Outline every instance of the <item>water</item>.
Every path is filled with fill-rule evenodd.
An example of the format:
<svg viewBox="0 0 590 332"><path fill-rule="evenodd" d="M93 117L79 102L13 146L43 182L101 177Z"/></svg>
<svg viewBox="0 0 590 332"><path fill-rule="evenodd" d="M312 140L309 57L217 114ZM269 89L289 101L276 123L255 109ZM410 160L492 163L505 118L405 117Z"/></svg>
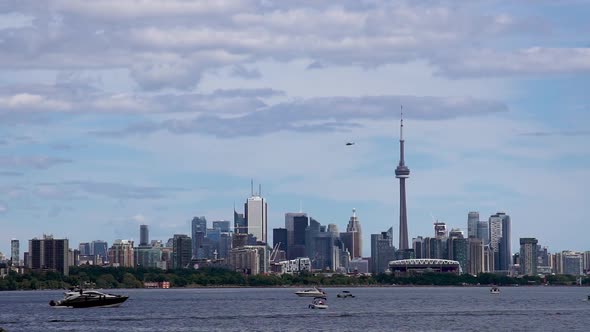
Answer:
<svg viewBox="0 0 590 332"><path fill-rule="evenodd" d="M502 287L500 295L491 295L487 287L386 287L380 288L327 288L329 309L325 310L307 309L312 298L300 298L293 294L298 288L216 288L194 289L136 289L112 290L113 293L129 295L130 299L117 308L92 308L82 309L52 308L47 303L52 299L61 299L63 291L34 291L0 292L0 326L7 331L307 331L481 331L588 331L590 322L590 301L586 301L590 289L575 287ZM350 290L357 298L340 299L335 296L343 289Z"/></svg>

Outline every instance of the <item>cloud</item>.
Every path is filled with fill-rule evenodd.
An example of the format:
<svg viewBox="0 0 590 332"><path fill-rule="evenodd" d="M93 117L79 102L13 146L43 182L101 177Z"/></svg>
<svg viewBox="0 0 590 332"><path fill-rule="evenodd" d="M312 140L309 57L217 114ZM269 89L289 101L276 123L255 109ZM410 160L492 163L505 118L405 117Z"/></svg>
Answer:
<svg viewBox="0 0 590 332"><path fill-rule="evenodd" d="M4 205L0 203L0 214L6 213L8 210L8 208Z"/></svg>
<svg viewBox="0 0 590 332"><path fill-rule="evenodd" d="M236 77L237 77L245 79L257 79L262 77L260 71L254 68L253 69L249 69L241 65L237 65L232 68L230 75Z"/></svg>
<svg viewBox="0 0 590 332"><path fill-rule="evenodd" d="M590 130L567 130L563 131L538 131L521 133L520 135L522 136L537 137L543 137L566 136L590 136Z"/></svg>
<svg viewBox="0 0 590 332"><path fill-rule="evenodd" d="M281 62L297 60L311 61L310 67L336 65L369 68L412 61L425 61L440 69L441 74L456 75L475 75L480 64L482 72L499 70L513 73L535 71L534 66L526 66L530 59L543 58L539 63L547 63L563 54L569 54L580 60L569 59L563 66L553 62L549 68L554 72L570 72L585 66L583 49L564 49L563 53L552 51L535 52L531 49L518 50L524 46L514 46L512 58L524 64L512 69L509 61L489 57L482 45L492 45L506 37L525 36L527 41L543 45L548 23L525 16L517 16L504 12L493 12L483 6L431 1L425 3L376 1L360 4L349 1L331 5L310 1L277 4L249 0L212 2L169 0L111 0L95 1L89 4L85 1L50 1L49 10L39 3L14 7L22 11L19 15L34 16L33 25L0 30L0 68L27 70L126 70L142 89L149 91L168 89L190 90L197 86L205 73L229 67L233 75L249 79L261 79L260 72L245 65L270 59ZM540 73L548 68L537 67ZM461 59L469 60L464 67Z"/></svg>
<svg viewBox="0 0 590 332"><path fill-rule="evenodd" d="M68 110L72 107L66 102L57 100L53 100L43 96L35 94L23 93L12 95L13 96L0 96L0 113L4 109L31 110L39 109L44 110L52 110L63 111Z"/></svg>
<svg viewBox="0 0 590 332"><path fill-rule="evenodd" d="M9 168L28 169L32 169L43 170L60 164L71 163L72 160L60 158L43 156L18 157L16 156L0 156L0 167Z"/></svg>
<svg viewBox="0 0 590 332"><path fill-rule="evenodd" d="M144 215L140 214L137 214L132 217L131 216L131 221L132 220L138 223L144 223L146 221L146 217Z"/></svg>
<svg viewBox="0 0 590 332"><path fill-rule="evenodd" d="M440 72L445 75L457 77L499 76L510 75L528 75L574 73L578 74L590 71L590 48L554 48L535 47L506 52L501 52L493 50L473 50L459 54L454 54L440 62Z"/></svg>
<svg viewBox="0 0 590 332"><path fill-rule="evenodd" d="M404 105L406 117L418 119L445 119L508 111L507 106L499 102L464 98L424 97L408 96L368 96L366 97L337 97L313 98L280 103L237 117L225 118L217 116L206 115L191 119L173 119L160 122L147 122L137 123L121 130L94 132L99 135L120 137L125 135L142 134L163 130L178 134L201 133L223 138L245 136L258 136L280 131L317 132L346 131L360 126L357 122L361 120L384 120L398 118L400 105Z"/></svg>

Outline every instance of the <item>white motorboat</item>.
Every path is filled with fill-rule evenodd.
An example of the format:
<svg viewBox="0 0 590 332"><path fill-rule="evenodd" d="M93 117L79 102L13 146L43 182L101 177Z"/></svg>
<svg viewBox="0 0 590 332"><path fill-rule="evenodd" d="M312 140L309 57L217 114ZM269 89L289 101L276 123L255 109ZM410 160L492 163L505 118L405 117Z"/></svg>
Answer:
<svg viewBox="0 0 590 332"><path fill-rule="evenodd" d="M348 291L342 291L341 293L337 294L337 297L340 298L354 298L355 296L351 293Z"/></svg>
<svg viewBox="0 0 590 332"><path fill-rule="evenodd" d="M318 288L315 287L311 289L302 290L295 292L295 294L301 297L324 297L328 294L322 290Z"/></svg>
<svg viewBox="0 0 590 332"><path fill-rule="evenodd" d="M313 309L327 309L328 307L325 297L316 297L311 304L309 304L308 308Z"/></svg>
<svg viewBox="0 0 590 332"><path fill-rule="evenodd" d="M49 302L49 306L60 307L85 308L90 307L116 307L127 300L128 296L117 295L105 293L94 290L73 290L64 293L64 299L57 301L52 300Z"/></svg>
<svg viewBox="0 0 590 332"><path fill-rule="evenodd" d="M490 293L493 294L500 294L500 289L497 287L493 287L490 289Z"/></svg>

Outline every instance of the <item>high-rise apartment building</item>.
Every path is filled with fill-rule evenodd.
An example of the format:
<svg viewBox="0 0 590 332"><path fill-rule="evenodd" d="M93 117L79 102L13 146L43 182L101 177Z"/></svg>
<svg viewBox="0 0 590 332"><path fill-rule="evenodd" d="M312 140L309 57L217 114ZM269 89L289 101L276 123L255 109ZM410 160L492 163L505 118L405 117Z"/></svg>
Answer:
<svg viewBox="0 0 590 332"><path fill-rule="evenodd" d="M484 250L483 241L478 238L468 238L469 251L467 271L463 271L472 275L477 275L482 272L484 272Z"/></svg>
<svg viewBox="0 0 590 332"><path fill-rule="evenodd" d="M55 239L50 235L44 235L42 239L36 239L29 240L29 260L28 258L29 268L36 270L53 270L61 273L65 275L69 275L69 246L68 239Z"/></svg>
<svg viewBox="0 0 590 332"><path fill-rule="evenodd" d="M371 234L371 273L376 274L382 273L386 272L389 268L389 261L394 260L395 249L393 245L393 229L391 226L388 230L379 234Z"/></svg>
<svg viewBox="0 0 590 332"><path fill-rule="evenodd" d="M11 252L10 261L12 266L20 266L20 244L18 239L12 239L11 242Z"/></svg>
<svg viewBox="0 0 590 332"><path fill-rule="evenodd" d="M468 213L468 238L478 238L478 232L479 216L479 212L478 212L473 211Z"/></svg>
<svg viewBox="0 0 590 332"><path fill-rule="evenodd" d="M505 213L499 212L489 217L490 239L490 246L494 254L494 261L495 271L507 271L510 269L512 253L511 250L511 222L510 217Z"/></svg>
<svg viewBox="0 0 590 332"><path fill-rule="evenodd" d="M139 246L149 246L149 230L148 225L140 225L140 241Z"/></svg>
<svg viewBox="0 0 590 332"><path fill-rule="evenodd" d="M172 267L176 269L189 267L190 263L192 254L192 242L191 238L186 235L182 234L174 234L173 241Z"/></svg>
<svg viewBox="0 0 590 332"><path fill-rule="evenodd" d="M520 253L519 257L520 261L520 272L522 275L535 276L537 275L538 257L538 240L534 238L520 238Z"/></svg>
<svg viewBox="0 0 590 332"><path fill-rule="evenodd" d="M124 240L118 239L113 242L112 246L108 249L108 259L111 266L118 267L135 267L134 243L130 240Z"/></svg>

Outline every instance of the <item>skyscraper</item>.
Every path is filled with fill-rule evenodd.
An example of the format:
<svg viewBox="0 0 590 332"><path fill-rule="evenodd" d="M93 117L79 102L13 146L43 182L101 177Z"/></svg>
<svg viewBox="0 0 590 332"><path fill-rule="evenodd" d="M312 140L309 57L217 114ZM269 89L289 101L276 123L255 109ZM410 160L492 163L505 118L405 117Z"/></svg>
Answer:
<svg viewBox="0 0 590 332"><path fill-rule="evenodd" d="M510 217L505 213L499 212L489 217L490 241L490 246L494 254L494 266L496 271L508 271L511 264L511 224Z"/></svg>
<svg viewBox="0 0 590 332"><path fill-rule="evenodd" d="M101 264L108 262L108 243L105 241L100 240L96 240L91 242L90 255L94 255L95 256L97 261Z"/></svg>
<svg viewBox="0 0 590 332"><path fill-rule="evenodd" d="M12 267L13 266L20 266L20 247L19 240L15 239L12 239L11 242L11 256L10 258Z"/></svg>
<svg viewBox="0 0 590 332"><path fill-rule="evenodd" d="M362 235L361 226L357 216L356 215L356 209L351 210L353 213L349 220L347 227L347 234L341 232L341 238L344 242L345 246L349 251L351 253L352 259L362 257Z"/></svg>
<svg viewBox="0 0 590 332"><path fill-rule="evenodd" d="M194 217L191 222L192 251L192 257L201 259L205 258L205 254L202 249L203 249L203 245L207 232L207 219L203 216L201 217Z"/></svg>
<svg viewBox="0 0 590 332"><path fill-rule="evenodd" d="M371 269L373 274L383 273L388 270L389 266L389 261L394 260L394 252L395 248L393 246L393 229L391 226L388 230L379 234L371 234Z"/></svg>
<svg viewBox="0 0 590 332"><path fill-rule="evenodd" d="M483 245L485 246L489 245L490 241L490 236L489 221L480 221L478 222L477 233L478 233L477 237L482 240Z"/></svg>
<svg viewBox="0 0 590 332"><path fill-rule="evenodd" d="M192 243L191 238L186 235L182 234L174 234L173 241L172 268L176 269L188 267L190 263L191 259L192 248Z"/></svg>
<svg viewBox="0 0 590 332"><path fill-rule="evenodd" d="M248 198L245 204L245 216L248 232L248 234L255 236L258 242L267 243L267 204L264 198L261 197L260 192L256 194L252 191L252 196Z"/></svg>
<svg viewBox="0 0 590 332"><path fill-rule="evenodd" d="M468 213L468 238L477 238L478 236L479 213L480 212L478 212L473 211Z"/></svg>
<svg viewBox="0 0 590 332"><path fill-rule="evenodd" d="M400 211L399 234L399 249L404 250L409 249L408 238L407 213L406 206L406 198L405 181L409 176L410 172L409 168L405 165L404 158L404 150L403 127L403 113L400 122L400 160L398 165L395 171L396 176L400 181Z"/></svg>
<svg viewBox="0 0 590 332"><path fill-rule="evenodd" d="M148 246L149 244L149 232L148 225L140 225L140 241L139 246Z"/></svg>
<svg viewBox="0 0 590 332"><path fill-rule="evenodd" d="M524 275L533 276L537 274L538 257L537 248L538 240L534 238L520 238L520 273Z"/></svg>
<svg viewBox="0 0 590 332"><path fill-rule="evenodd" d="M287 257L291 260L297 257L292 258L291 248L295 243L295 217L307 218L307 214L302 212L298 212L296 213L285 213L285 228L287 231ZM302 243L304 245L304 239ZM307 223L306 226L307 228Z"/></svg>

